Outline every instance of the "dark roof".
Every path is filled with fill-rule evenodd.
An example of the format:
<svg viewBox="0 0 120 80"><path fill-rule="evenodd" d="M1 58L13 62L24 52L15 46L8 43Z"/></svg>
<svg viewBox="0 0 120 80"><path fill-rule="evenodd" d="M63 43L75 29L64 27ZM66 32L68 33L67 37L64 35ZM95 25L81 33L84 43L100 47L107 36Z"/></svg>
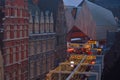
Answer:
<svg viewBox="0 0 120 80"><path fill-rule="evenodd" d="M41 10L48 10L52 11L50 10L55 11L57 9L58 3L59 0L50 0L52 1L48 0L39 0L39 1L38 5Z"/></svg>
<svg viewBox="0 0 120 80"><path fill-rule="evenodd" d="M48 0L39 0L38 3L39 4L35 4L31 1L33 0L28 0L28 3L31 5L35 5L33 6L37 5L39 7L40 11L46 11L47 10L56 12L55 11L57 10L58 6L58 1L60 0L50 0L52 1Z"/></svg>
<svg viewBox="0 0 120 80"><path fill-rule="evenodd" d="M108 9L112 11L115 17L118 17L120 20L120 0L88 0L94 2L96 4Z"/></svg>
<svg viewBox="0 0 120 80"><path fill-rule="evenodd" d="M30 10L32 10L32 15L35 15L35 12L37 9L40 13L42 11L44 14L45 17L45 12L48 11L51 13L52 11L54 19L54 23L56 23L57 14L58 10L58 5L60 0L50 0L52 1L48 0L39 0L38 3L39 4L34 4L32 0L28 0L29 11Z"/></svg>
<svg viewBox="0 0 120 80"><path fill-rule="evenodd" d="M28 8L32 15L33 16L35 16L35 12L37 11L40 12L40 10L38 6L37 5L29 4Z"/></svg>
<svg viewBox="0 0 120 80"><path fill-rule="evenodd" d="M111 6L120 6L120 0L90 0L88 1L93 1L95 3L104 7Z"/></svg>
<svg viewBox="0 0 120 80"><path fill-rule="evenodd" d="M70 35L72 37L86 37L87 35L83 33L80 29L75 26L73 27L72 28L68 33L68 35Z"/></svg>

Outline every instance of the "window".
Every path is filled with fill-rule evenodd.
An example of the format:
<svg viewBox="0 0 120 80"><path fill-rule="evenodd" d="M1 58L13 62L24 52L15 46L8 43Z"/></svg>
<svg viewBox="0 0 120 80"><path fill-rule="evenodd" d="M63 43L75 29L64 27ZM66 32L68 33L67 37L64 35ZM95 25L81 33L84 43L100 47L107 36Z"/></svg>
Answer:
<svg viewBox="0 0 120 80"><path fill-rule="evenodd" d="M56 39L56 45L59 45L59 36L57 36Z"/></svg>
<svg viewBox="0 0 120 80"><path fill-rule="evenodd" d="M37 63L37 75L40 75L40 64L38 60Z"/></svg>
<svg viewBox="0 0 120 80"><path fill-rule="evenodd" d="M7 26L7 37L6 35L7 39L10 39L10 26Z"/></svg>
<svg viewBox="0 0 120 80"><path fill-rule="evenodd" d="M33 78L34 76L34 63L30 63L30 77Z"/></svg>
<svg viewBox="0 0 120 80"><path fill-rule="evenodd" d="M19 55L19 60L21 60L21 46L19 46L19 53L18 51Z"/></svg>
<svg viewBox="0 0 120 80"><path fill-rule="evenodd" d="M29 27L29 34L33 33L32 32L32 24L30 22Z"/></svg>
<svg viewBox="0 0 120 80"><path fill-rule="evenodd" d="M41 25L40 30L41 33L44 33L44 23L39 24Z"/></svg>
<svg viewBox="0 0 120 80"><path fill-rule="evenodd" d="M24 58L28 57L26 55L26 51L24 51Z"/></svg>
<svg viewBox="0 0 120 80"><path fill-rule="evenodd" d="M51 61L50 57L52 56L48 55L47 58L47 70L48 72L51 68Z"/></svg>
<svg viewBox="0 0 120 80"><path fill-rule="evenodd" d="M10 75L8 74L5 75L6 80L10 80Z"/></svg>
<svg viewBox="0 0 120 80"><path fill-rule="evenodd" d="M13 9L15 10L15 17L17 17L17 9Z"/></svg>
<svg viewBox="0 0 120 80"><path fill-rule="evenodd" d="M55 68L54 67L54 62L55 58L54 60L55 56L54 54L51 54L51 58L50 56L51 60L51 69Z"/></svg>
<svg viewBox="0 0 120 80"><path fill-rule="evenodd" d="M20 30L20 37L22 37L22 30Z"/></svg>
<svg viewBox="0 0 120 80"><path fill-rule="evenodd" d="M29 52L30 50L30 55L33 55L34 53L34 42L30 42L30 48Z"/></svg>
<svg viewBox="0 0 120 80"><path fill-rule="evenodd" d="M49 23L46 23L46 32L49 32Z"/></svg>
<svg viewBox="0 0 120 80"><path fill-rule="evenodd" d="M35 33L39 33L39 27L38 23L35 23Z"/></svg>
<svg viewBox="0 0 120 80"><path fill-rule="evenodd" d="M9 62L10 57L9 53L10 55L10 49L8 48L9 49L5 49L7 50L6 53L6 64L9 64L10 60Z"/></svg>
<svg viewBox="0 0 120 80"><path fill-rule="evenodd" d="M22 30L23 32L22 27L24 26L20 26L20 37L22 37Z"/></svg>
<svg viewBox="0 0 120 80"><path fill-rule="evenodd" d="M26 55L26 50L27 52L26 48L26 44L24 47L24 58L28 57Z"/></svg>
<svg viewBox="0 0 120 80"><path fill-rule="evenodd" d="M17 34L15 29L14 32L14 38L17 38Z"/></svg>
<svg viewBox="0 0 120 80"><path fill-rule="evenodd" d="M53 41L52 48L55 49L55 39L53 39Z"/></svg>
<svg viewBox="0 0 120 80"><path fill-rule="evenodd" d="M13 72L13 80L16 80L16 72Z"/></svg>
<svg viewBox="0 0 120 80"><path fill-rule="evenodd" d="M10 39L10 31L8 29L7 34L7 39Z"/></svg>
<svg viewBox="0 0 120 80"><path fill-rule="evenodd" d="M50 32L53 32L53 23L50 23Z"/></svg>
<svg viewBox="0 0 120 80"><path fill-rule="evenodd" d="M48 45L47 48L48 52L51 48L51 45L50 47L51 43L49 39L47 45Z"/></svg>
<svg viewBox="0 0 120 80"><path fill-rule="evenodd" d="M17 16L20 16L19 9L17 7Z"/></svg>
<svg viewBox="0 0 120 80"><path fill-rule="evenodd" d="M22 8L20 11L20 17L22 17Z"/></svg>
<svg viewBox="0 0 120 80"><path fill-rule="evenodd" d="M46 71L46 57L47 56L43 55L43 64L41 65L43 65L42 69L43 67L42 72L43 73L47 72Z"/></svg>
<svg viewBox="0 0 120 80"><path fill-rule="evenodd" d="M33 12L28 13L30 14L30 17L29 22L32 23L32 14L31 13Z"/></svg>
<svg viewBox="0 0 120 80"><path fill-rule="evenodd" d="M19 59L19 48L16 44L15 48L16 50L16 61L20 60Z"/></svg>
<svg viewBox="0 0 120 80"><path fill-rule="evenodd" d="M18 77L19 79L17 80L21 80L21 69L18 70L19 72L20 77Z"/></svg>
<svg viewBox="0 0 120 80"><path fill-rule="evenodd" d="M39 21L39 20L38 17L39 19L38 12L39 11L36 11L36 13L35 22L38 23Z"/></svg>
<svg viewBox="0 0 120 80"><path fill-rule="evenodd" d="M40 52L40 42L38 40L37 45L37 54L41 53Z"/></svg>
<svg viewBox="0 0 120 80"><path fill-rule="evenodd" d="M7 11L7 16L9 16L10 12L10 8L8 8Z"/></svg>
<svg viewBox="0 0 120 80"><path fill-rule="evenodd" d="M46 50L46 41L42 41L42 49L44 53Z"/></svg>
<svg viewBox="0 0 120 80"><path fill-rule="evenodd" d="M54 25L53 17L53 13L51 13L50 20L50 32L53 32L54 30L53 23Z"/></svg>
<svg viewBox="0 0 120 80"><path fill-rule="evenodd" d="M17 26L15 26L14 29L14 38L17 38Z"/></svg>
<svg viewBox="0 0 120 80"><path fill-rule="evenodd" d="M13 62L16 62L16 50L14 46L13 49Z"/></svg>
<svg viewBox="0 0 120 80"><path fill-rule="evenodd" d="M14 16L14 10L15 9L11 8L11 16Z"/></svg>

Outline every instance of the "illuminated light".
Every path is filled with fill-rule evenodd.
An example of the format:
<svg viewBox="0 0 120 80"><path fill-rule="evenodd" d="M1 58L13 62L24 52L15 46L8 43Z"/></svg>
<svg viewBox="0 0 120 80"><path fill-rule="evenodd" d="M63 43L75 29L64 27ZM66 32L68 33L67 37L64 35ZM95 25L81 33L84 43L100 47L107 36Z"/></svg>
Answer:
<svg viewBox="0 0 120 80"><path fill-rule="evenodd" d="M70 65L70 67L74 67L74 65Z"/></svg>
<svg viewBox="0 0 120 80"><path fill-rule="evenodd" d="M74 61L70 61L71 64L74 64Z"/></svg>
<svg viewBox="0 0 120 80"><path fill-rule="evenodd" d="M91 64L95 64L95 61L92 61Z"/></svg>
<svg viewBox="0 0 120 80"><path fill-rule="evenodd" d="M101 51L103 49L99 48L101 49L97 49L97 51Z"/></svg>
<svg viewBox="0 0 120 80"><path fill-rule="evenodd" d="M74 61L70 61L71 65L69 66L74 67Z"/></svg>
<svg viewBox="0 0 120 80"><path fill-rule="evenodd" d="M75 50L72 48L71 48L67 50L67 52L71 52Z"/></svg>
<svg viewBox="0 0 120 80"><path fill-rule="evenodd" d="M90 45L85 45L85 48L90 48Z"/></svg>

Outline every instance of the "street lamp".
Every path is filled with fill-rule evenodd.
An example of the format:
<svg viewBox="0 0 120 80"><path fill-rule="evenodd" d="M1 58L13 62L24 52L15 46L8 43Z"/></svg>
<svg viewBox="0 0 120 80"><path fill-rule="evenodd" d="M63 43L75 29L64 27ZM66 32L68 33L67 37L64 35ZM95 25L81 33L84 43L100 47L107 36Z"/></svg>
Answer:
<svg viewBox="0 0 120 80"><path fill-rule="evenodd" d="M74 61L70 61L70 66L73 67L74 67Z"/></svg>

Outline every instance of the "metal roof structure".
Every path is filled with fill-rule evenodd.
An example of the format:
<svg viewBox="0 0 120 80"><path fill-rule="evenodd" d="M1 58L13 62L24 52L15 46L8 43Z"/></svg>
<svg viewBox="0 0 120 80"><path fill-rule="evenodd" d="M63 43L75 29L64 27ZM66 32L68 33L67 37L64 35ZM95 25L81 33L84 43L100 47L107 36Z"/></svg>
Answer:
<svg viewBox="0 0 120 80"><path fill-rule="evenodd" d="M92 78L92 80L101 80L101 73L103 68L102 67L103 63L102 65L103 61L103 56L101 55L71 55L68 61L62 63L61 62L57 68L51 71L47 74L47 76L46 80L80 80L87 77L88 79ZM94 59L96 59L96 63L94 64L88 64Z"/></svg>
<svg viewBox="0 0 120 80"><path fill-rule="evenodd" d="M72 6L76 7L84 0L62 0L64 1L64 5L67 6Z"/></svg>
<svg viewBox="0 0 120 80"><path fill-rule="evenodd" d="M106 39L106 35L107 31L115 30L113 31L117 30L117 24L113 15L111 11L102 7L91 2L87 0L82 1L84 2L78 3L81 4L76 7L70 6L65 6L66 21L67 23L68 28L68 32L73 28L71 27L75 26L77 27L88 36L90 36L88 37L94 40L102 40ZM73 8L77 8L76 17L76 19L73 18L71 13L73 9Z"/></svg>

